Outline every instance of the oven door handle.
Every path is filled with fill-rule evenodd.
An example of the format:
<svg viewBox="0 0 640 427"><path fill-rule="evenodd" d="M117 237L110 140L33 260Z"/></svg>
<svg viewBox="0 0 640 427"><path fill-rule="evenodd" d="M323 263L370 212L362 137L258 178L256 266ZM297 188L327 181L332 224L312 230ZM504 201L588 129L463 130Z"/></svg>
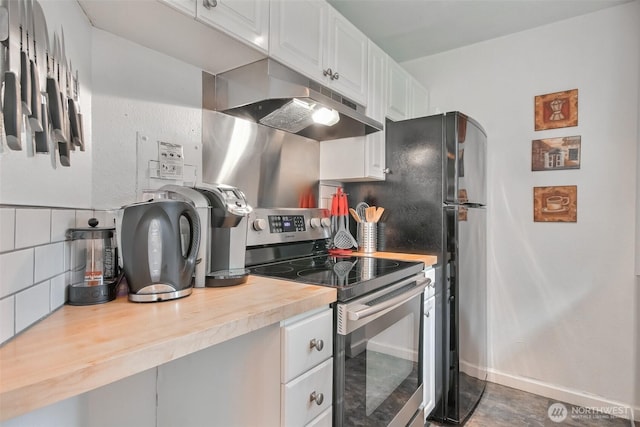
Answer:
<svg viewBox="0 0 640 427"><path fill-rule="evenodd" d="M418 295L424 292L424 290L431 282L431 278L427 278L419 282L418 282L415 288L410 291L401 294L395 297L391 298L373 306L364 306L364 308L347 312L347 316L350 321L360 320L373 315L390 308L401 305Z"/></svg>

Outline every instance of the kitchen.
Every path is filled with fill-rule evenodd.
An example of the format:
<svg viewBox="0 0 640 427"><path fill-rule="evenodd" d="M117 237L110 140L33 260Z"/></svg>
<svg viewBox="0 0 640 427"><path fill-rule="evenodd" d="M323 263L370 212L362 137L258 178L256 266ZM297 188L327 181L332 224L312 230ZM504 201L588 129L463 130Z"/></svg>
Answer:
<svg viewBox="0 0 640 427"><path fill-rule="evenodd" d="M493 209L489 221L489 303L490 377L492 381L588 406L603 406L602 401L638 407L638 319L633 317L640 305L636 280L632 275L638 252L634 233L637 208L630 194L637 168L638 81L638 1L558 23L401 64L429 90L429 113L461 109L482 123L490 137L489 162L489 196ZM48 157L27 158L23 153L5 152L1 157L0 203L10 210L18 206L42 206L79 209L111 209L133 201L144 182L139 182L136 160L137 141L167 140L184 144L187 162L200 169L202 69L92 27L76 2L42 2L51 29L64 24L68 55L81 73L81 111L92 120L86 131L91 144L86 153L77 153L72 168L52 170ZM528 140L539 137L533 130L533 95L579 87L581 116L578 132L586 137L583 170L555 172L560 175L537 175L528 170ZM579 223L569 225L532 223L530 187L557 183L580 184ZM209 54L214 65L233 56L218 47ZM17 327L3 339L23 329ZM72 399L63 405L79 405ZM6 301L20 298L12 293Z"/></svg>

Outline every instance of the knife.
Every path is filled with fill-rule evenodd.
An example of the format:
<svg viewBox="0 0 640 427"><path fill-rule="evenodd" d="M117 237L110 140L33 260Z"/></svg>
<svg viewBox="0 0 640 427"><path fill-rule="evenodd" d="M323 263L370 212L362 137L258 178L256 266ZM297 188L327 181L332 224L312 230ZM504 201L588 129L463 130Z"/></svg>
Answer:
<svg viewBox="0 0 640 427"><path fill-rule="evenodd" d="M35 1L32 8L34 23L34 27L39 29L34 36L36 43L36 51L39 76L39 83L41 90L41 117L42 131L36 131L35 136L36 152L45 153L51 152L52 156L52 161L55 169L55 149L52 153L50 149L52 144L50 133L48 102L46 90L47 84L47 75L49 66L47 57L48 53L48 30L42 9L39 3Z"/></svg>
<svg viewBox="0 0 640 427"><path fill-rule="evenodd" d="M64 113L63 117L64 119L65 133L69 148L74 151L76 146L73 139L71 124L72 120L78 121L74 110L74 116L72 119L71 110L71 106L70 102L71 98L71 77L69 67L66 56L66 50L63 27L61 27L60 46L60 63L62 68L61 73L62 78L61 85L63 109Z"/></svg>
<svg viewBox="0 0 640 427"><path fill-rule="evenodd" d="M31 78L30 61L27 49L28 49L28 42L26 32L26 14L24 1L20 0L19 2L20 22L20 53L21 63L20 82L22 106L22 113L26 116L31 116L31 111L30 105L31 103Z"/></svg>
<svg viewBox="0 0 640 427"><path fill-rule="evenodd" d="M52 132L53 138L56 143L61 165L66 166L70 166L70 159L68 146L68 142L64 133L64 110L62 102L62 96L59 83L60 79L59 54L59 47L57 35L54 30L53 42L49 49L51 64L52 76L47 78L47 90L51 117Z"/></svg>
<svg viewBox="0 0 640 427"><path fill-rule="evenodd" d="M29 117L30 126L33 132L42 132L41 115L41 100L40 79L36 47L35 26L33 12L33 0L26 0L27 39L28 41L28 50L30 57L31 99L30 101L31 113Z"/></svg>
<svg viewBox="0 0 640 427"><path fill-rule="evenodd" d="M54 51L55 73L57 81L57 85L58 91L55 95L59 103L60 108L59 112L60 116L60 124L59 133L54 126L54 134L58 135L58 149L61 165L66 167L70 166L70 154L71 144L68 138L67 129L68 113L67 115L65 97L63 92L64 88L63 83L65 69L62 68L62 54L60 40L54 31Z"/></svg>
<svg viewBox="0 0 640 427"><path fill-rule="evenodd" d="M2 44L3 56L7 61L7 65L3 77L3 90L2 111L4 130L8 147L13 150L22 150L22 112L20 80L16 72L11 69L8 52L10 39L9 38L9 19L10 11L7 10L6 28L4 20L2 31Z"/></svg>
<svg viewBox="0 0 640 427"><path fill-rule="evenodd" d="M84 142L82 137L81 122L81 115L79 111L79 106L77 102L78 96L78 70L73 77L71 61L69 63L69 67L71 79L71 93L68 99L68 104L69 110L71 137L75 146L80 147L80 151L85 151Z"/></svg>

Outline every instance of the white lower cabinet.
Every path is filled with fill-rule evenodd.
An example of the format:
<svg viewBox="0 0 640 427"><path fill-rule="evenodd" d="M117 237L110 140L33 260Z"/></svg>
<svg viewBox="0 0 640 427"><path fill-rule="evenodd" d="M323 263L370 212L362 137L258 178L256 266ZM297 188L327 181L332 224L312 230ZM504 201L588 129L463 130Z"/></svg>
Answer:
<svg viewBox="0 0 640 427"><path fill-rule="evenodd" d="M281 402L282 426L298 427L308 425L318 426L331 425L332 414L333 366L333 313L331 309L321 309L298 316L282 322L281 333L282 356L281 361Z"/></svg>
<svg viewBox="0 0 640 427"><path fill-rule="evenodd" d="M425 419L431 412L435 405L435 296L431 296L425 300L424 307L424 340L423 361L424 365L423 372L424 372L423 385L424 394L423 399Z"/></svg>

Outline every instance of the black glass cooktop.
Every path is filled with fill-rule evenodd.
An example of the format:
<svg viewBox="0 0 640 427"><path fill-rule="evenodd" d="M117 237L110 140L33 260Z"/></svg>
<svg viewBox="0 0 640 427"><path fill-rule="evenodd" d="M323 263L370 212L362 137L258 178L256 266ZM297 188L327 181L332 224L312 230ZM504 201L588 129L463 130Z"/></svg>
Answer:
<svg viewBox="0 0 640 427"><path fill-rule="evenodd" d="M356 296L362 295L418 273L424 268L422 263L368 257L338 256L321 255L262 265L250 268L250 274L278 278L317 285L334 287L338 289L338 301L345 301Z"/></svg>

